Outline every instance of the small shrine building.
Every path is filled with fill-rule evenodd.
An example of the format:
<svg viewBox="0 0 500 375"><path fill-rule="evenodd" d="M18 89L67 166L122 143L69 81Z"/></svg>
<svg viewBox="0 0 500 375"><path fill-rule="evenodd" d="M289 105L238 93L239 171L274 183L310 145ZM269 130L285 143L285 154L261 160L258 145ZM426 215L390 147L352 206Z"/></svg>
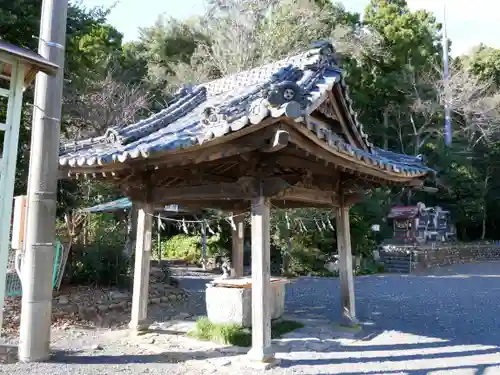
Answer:
<svg viewBox="0 0 500 375"><path fill-rule="evenodd" d="M263 66L199 85L183 87L164 110L134 124L117 124L100 137L74 141L61 146L59 162L63 178L90 178L106 180L120 187L123 193L138 207L137 237L131 329L141 329L147 326L148 285L151 250L152 221L155 205L178 204L188 209L215 208L234 213L251 210L252 284L252 348L248 355L255 360L269 363L274 357L271 342L271 318L268 300L270 296L270 212L272 206L285 208L318 207L335 208L339 258L342 318L350 322L356 321L349 215L350 207L361 200L366 192L380 185L421 186L428 175L433 173L420 159L383 150L372 145L356 116L342 72L335 59L335 50L329 42L316 43L310 50ZM238 277L243 275L243 234L241 216L235 216L236 225L233 231L233 266Z"/></svg>

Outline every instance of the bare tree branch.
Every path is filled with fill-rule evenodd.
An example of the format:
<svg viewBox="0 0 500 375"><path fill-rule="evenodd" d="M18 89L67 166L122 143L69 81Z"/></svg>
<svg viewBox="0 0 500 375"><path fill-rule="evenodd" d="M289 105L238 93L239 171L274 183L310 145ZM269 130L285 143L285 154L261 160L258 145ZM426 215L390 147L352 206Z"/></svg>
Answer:
<svg viewBox="0 0 500 375"><path fill-rule="evenodd" d="M453 66L450 70L450 74L448 85L442 80L437 81L435 85L438 96L438 102L441 106L448 102L452 112L459 116L461 120L460 127L460 131L464 132L473 143L483 141L487 142L494 138L497 139L500 135L500 94L494 86L492 80L485 81L475 76L468 70L458 66Z"/></svg>
<svg viewBox="0 0 500 375"><path fill-rule="evenodd" d="M325 40L332 40L338 52L357 58L368 55L382 55L380 39L374 32L358 27L335 24L334 14L319 8L312 0L212 0L210 9L197 27L208 36L209 42L201 41L189 64L179 64L175 69L175 79L170 78L169 83L197 83L246 70L287 56L308 49L312 41Z"/></svg>
<svg viewBox="0 0 500 375"><path fill-rule="evenodd" d="M136 121L140 113L147 109L149 96L140 86L132 86L116 81L112 77L109 73L104 79L96 81L89 80L87 86L84 90L80 89L69 90L65 93L64 110L64 120L68 125L66 128L66 136L70 139L77 139L102 135L109 126L123 126Z"/></svg>

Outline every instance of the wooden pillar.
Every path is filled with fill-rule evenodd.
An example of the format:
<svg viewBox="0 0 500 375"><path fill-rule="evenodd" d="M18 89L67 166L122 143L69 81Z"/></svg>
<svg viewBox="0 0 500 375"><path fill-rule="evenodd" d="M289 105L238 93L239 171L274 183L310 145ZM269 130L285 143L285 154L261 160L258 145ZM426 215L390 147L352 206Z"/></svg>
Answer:
<svg viewBox="0 0 500 375"><path fill-rule="evenodd" d="M347 325L353 325L357 324L355 305L354 284L352 258L349 216L349 207L341 206L343 207L337 208L336 217L337 247L338 245L339 263L340 295L341 305L341 323Z"/></svg>
<svg viewBox="0 0 500 375"><path fill-rule="evenodd" d="M147 312L149 289L150 269L150 265L152 242L152 236L153 216L154 212L153 205L149 204L141 204L138 209L137 228L134 275L131 320L129 325L130 329L137 331L147 329L149 325L147 319Z"/></svg>
<svg viewBox="0 0 500 375"><path fill-rule="evenodd" d="M270 270L270 210L269 203L265 197L261 196L252 200L251 219L251 243L252 291L252 347L248 354L249 358L253 361L268 363L274 362L274 354L271 344L271 314L269 301L271 297Z"/></svg>
<svg viewBox="0 0 500 375"><path fill-rule="evenodd" d="M235 226L232 230L232 259L231 266L232 264L231 275L232 277L239 278L244 276L244 219L245 219L244 215L239 214L233 218Z"/></svg>
<svg viewBox="0 0 500 375"><path fill-rule="evenodd" d="M124 255L129 259L131 258L133 253L136 246L137 228L137 223L138 211L137 202L132 202L128 215L127 220L127 237L126 242L124 248Z"/></svg>

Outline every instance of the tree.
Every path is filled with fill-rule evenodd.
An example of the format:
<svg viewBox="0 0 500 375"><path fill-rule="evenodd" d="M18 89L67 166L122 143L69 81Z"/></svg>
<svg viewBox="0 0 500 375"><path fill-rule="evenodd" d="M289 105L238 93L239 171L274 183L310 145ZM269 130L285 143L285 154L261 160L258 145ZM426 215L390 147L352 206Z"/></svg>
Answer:
<svg viewBox="0 0 500 375"><path fill-rule="evenodd" d="M472 50L470 55L461 57L459 61L462 65L467 70L482 81L487 82L491 81L494 85L498 87L500 83L500 50L489 47L483 44L480 44Z"/></svg>
<svg viewBox="0 0 500 375"><path fill-rule="evenodd" d="M97 80L85 78L85 88L68 88L64 100L64 121L66 125L64 129L65 137L70 140L93 137L104 135L105 131L112 126L121 127L133 123L148 109L149 97L146 91L138 85L128 85L113 79L111 71L103 79Z"/></svg>
<svg viewBox="0 0 500 375"><path fill-rule="evenodd" d="M148 82L161 92L165 92L171 76L175 74L175 65L189 62L199 42L205 39L204 34L200 32L195 28L187 23L180 22L174 19L161 16L153 26L141 29L139 42L134 47L144 61L146 61Z"/></svg>
<svg viewBox="0 0 500 375"><path fill-rule="evenodd" d="M424 11L410 11L405 0L372 0L365 10L363 25L371 32L375 32L380 38L381 49L379 54L365 53L348 66L348 80L352 84L353 97L361 113L361 120L368 125L368 131L374 135L373 139L376 143L385 148L397 146L399 142L399 137L390 136L391 108L409 108L413 103L407 99L407 93L414 92L413 82L420 80L419 76L420 72L429 73L439 59L441 48L439 43L441 26L436 22L435 18L431 13ZM405 134L413 133L413 127L409 126L401 130ZM378 127L386 130L377 132Z"/></svg>
<svg viewBox="0 0 500 375"><path fill-rule="evenodd" d="M98 48L90 49L92 37L98 37L102 46L105 39L104 34L97 31L100 27L104 27L109 38L118 38L121 42L121 35L111 27L105 25L108 11L101 7L86 9L77 3L71 2L68 9L65 76L72 83L66 83L65 91L70 86L74 87L80 82L82 77L92 76L95 71L100 69L100 62L96 55L103 55ZM0 38L21 46L35 50L38 44L38 40L34 35L38 36L41 12L41 5L39 0L25 0L13 1L0 0ZM16 194L24 193L26 189L27 174L28 170L32 107L24 105L23 111L18 152L18 163L16 175ZM30 87L24 94L24 103L32 103L33 93ZM84 55L81 48L87 48ZM86 42L81 44L82 40Z"/></svg>

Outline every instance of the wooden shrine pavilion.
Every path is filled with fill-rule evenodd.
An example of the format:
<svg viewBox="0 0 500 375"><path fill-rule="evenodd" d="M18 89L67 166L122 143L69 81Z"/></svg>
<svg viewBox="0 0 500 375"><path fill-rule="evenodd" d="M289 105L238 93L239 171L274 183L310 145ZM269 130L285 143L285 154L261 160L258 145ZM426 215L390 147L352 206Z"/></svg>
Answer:
<svg viewBox="0 0 500 375"><path fill-rule="evenodd" d="M340 264L341 304L343 318L352 321L356 320L349 220L349 208L360 200L366 191L381 185L419 186L432 171L424 166L421 159L378 149L370 143L352 108L347 86L335 58L335 51L331 43L321 42L314 45L311 50L276 62L200 85L183 87L164 110L135 124L118 124L100 137L77 141L62 145L59 159L61 172L65 178L87 177L107 180L121 187L123 192L139 207L133 304L130 328L141 329L147 321L147 303L153 210L157 204L176 204L195 209L211 207L234 213L251 210L252 282L252 350L248 353L252 359L265 362L272 360L270 314L268 300L270 296L270 207L335 207ZM237 276L242 276L243 232L239 218L233 233L233 263Z"/></svg>

